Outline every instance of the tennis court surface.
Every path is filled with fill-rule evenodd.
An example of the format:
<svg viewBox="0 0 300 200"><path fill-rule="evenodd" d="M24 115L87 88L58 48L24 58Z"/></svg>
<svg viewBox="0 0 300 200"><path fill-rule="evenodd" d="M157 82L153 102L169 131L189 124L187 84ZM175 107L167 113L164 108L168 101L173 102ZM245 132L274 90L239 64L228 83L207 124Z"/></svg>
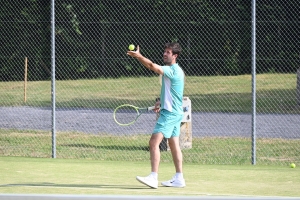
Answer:
<svg viewBox="0 0 300 200"><path fill-rule="evenodd" d="M35 194L37 195L27 194L0 194L0 200L80 200L78 199L87 200L101 199L116 200L150 200L154 199L159 200L192 200L196 199L205 200L227 200L231 199L236 200L259 200L278 199L282 200L287 199L293 200L300 199L300 198L292 197L244 197L222 196L199 196L195 197L191 196L140 196L128 196L106 195L47 195L45 194L41 195Z"/></svg>

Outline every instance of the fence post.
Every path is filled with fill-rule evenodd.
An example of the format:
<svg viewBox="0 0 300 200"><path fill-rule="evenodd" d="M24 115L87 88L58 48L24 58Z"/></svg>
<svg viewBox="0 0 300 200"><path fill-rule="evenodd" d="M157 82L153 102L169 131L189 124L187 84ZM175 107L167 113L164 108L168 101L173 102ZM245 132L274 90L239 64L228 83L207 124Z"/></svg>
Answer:
<svg viewBox="0 0 300 200"><path fill-rule="evenodd" d="M256 165L256 0L252 0L252 71L251 69L252 73L252 157L252 165Z"/></svg>
<svg viewBox="0 0 300 200"><path fill-rule="evenodd" d="M180 132L179 142L181 150L182 149L188 149L192 148L192 119L191 112L192 108L191 101L189 98L190 97L184 97L183 100L183 106L184 116L181 123Z"/></svg>
<svg viewBox="0 0 300 200"><path fill-rule="evenodd" d="M299 105L300 107L300 67L297 71L297 95L296 93L297 97L297 105Z"/></svg>
<svg viewBox="0 0 300 200"><path fill-rule="evenodd" d="M56 158L56 115L55 111L56 109L56 103L55 83L55 0L52 0L51 3L51 67L52 71L51 76L51 87L52 115L52 158Z"/></svg>

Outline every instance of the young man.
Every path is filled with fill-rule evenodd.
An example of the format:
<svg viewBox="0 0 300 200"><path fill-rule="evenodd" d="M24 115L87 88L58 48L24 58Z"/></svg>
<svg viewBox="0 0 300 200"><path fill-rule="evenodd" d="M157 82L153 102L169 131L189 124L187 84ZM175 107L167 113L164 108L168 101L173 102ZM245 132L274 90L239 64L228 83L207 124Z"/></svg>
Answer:
<svg viewBox="0 0 300 200"><path fill-rule="evenodd" d="M159 145L165 136L168 140L170 149L175 167L176 173L172 179L161 183L163 186L174 187L185 187L185 182L182 171L182 153L179 144L180 126L183 115L182 103L184 87L184 72L179 66L176 61L181 52L181 46L177 43L166 43L164 49L163 60L166 66L161 66L152 62L152 61L141 55L140 50L138 45L136 51L128 51L127 54L132 57L136 58L140 62L147 68L161 75L162 75L162 84L160 97L160 101L155 103L155 112L160 112L160 116L156 124L149 142L150 149L151 171L150 175L143 177L137 176L136 179L140 182L152 188L158 188L158 171L160 160L160 152Z"/></svg>

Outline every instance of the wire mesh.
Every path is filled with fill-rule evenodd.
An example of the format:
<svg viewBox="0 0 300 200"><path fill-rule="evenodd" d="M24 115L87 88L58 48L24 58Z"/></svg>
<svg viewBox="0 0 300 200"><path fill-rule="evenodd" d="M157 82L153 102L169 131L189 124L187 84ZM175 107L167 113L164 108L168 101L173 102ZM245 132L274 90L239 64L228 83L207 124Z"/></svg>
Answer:
<svg viewBox="0 0 300 200"><path fill-rule="evenodd" d="M251 13L251 1L215 1L211 0L153 1L146 0L136 1L129 0L97 1L55 1L56 102L57 158L84 158L88 159L149 161L148 141L156 120L156 115L152 113L143 114L134 125L124 127L117 125L113 119L113 109L122 104L131 104L141 107L153 106L160 93L160 83L157 75L143 67L138 61L126 55L129 44L139 45L142 54L157 64L162 65L163 44L177 40L184 49L178 60L186 75L185 94L192 101L192 149L183 149L184 162L212 164L251 164L251 158ZM0 103L0 155L11 156L51 157L51 73L50 2L22 0L4 2L1 7L0 22L1 47L0 52L0 88L1 92ZM298 12L300 5L298 1L276 1L257 2L256 31L257 73L256 77L257 115L257 164L277 164L284 165L290 162L299 162L300 114L299 86L297 71L299 67L299 17ZM162 161L171 162L172 158L168 152L162 152ZM29 66L25 77L25 65Z"/></svg>

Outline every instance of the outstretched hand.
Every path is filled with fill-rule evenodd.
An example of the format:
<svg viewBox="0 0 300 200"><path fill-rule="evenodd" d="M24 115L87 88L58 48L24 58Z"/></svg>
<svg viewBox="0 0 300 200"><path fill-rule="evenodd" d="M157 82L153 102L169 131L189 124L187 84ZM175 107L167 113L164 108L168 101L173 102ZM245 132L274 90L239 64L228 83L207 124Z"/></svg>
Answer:
<svg viewBox="0 0 300 200"><path fill-rule="evenodd" d="M140 52L139 45L137 45L136 51L127 51L127 55L131 56L132 57L137 58L140 54L141 56Z"/></svg>

